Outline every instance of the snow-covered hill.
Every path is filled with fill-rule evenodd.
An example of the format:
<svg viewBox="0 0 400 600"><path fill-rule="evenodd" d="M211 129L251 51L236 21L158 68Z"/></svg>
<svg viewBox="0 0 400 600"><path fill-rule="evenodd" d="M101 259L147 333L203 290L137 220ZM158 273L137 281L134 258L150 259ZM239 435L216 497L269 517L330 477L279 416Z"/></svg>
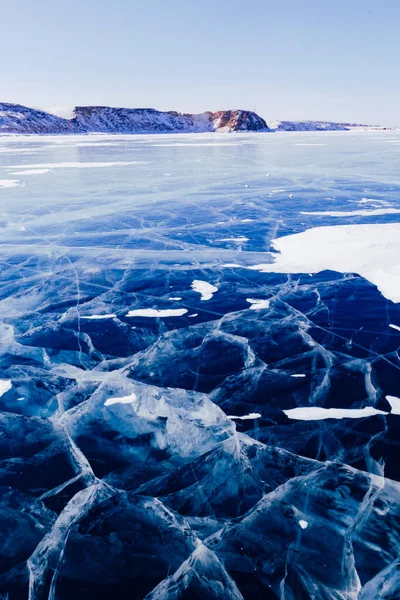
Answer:
<svg viewBox="0 0 400 600"><path fill-rule="evenodd" d="M356 128L381 129L381 127L344 123L321 121L271 121L267 124L265 120L254 112L243 110L232 110L194 114L171 111L161 111L150 108L118 108L106 106L78 106L73 111L73 117L69 119L46 112L16 104L0 103L0 133L43 134L90 133L179 133L281 131L344 131Z"/></svg>
<svg viewBox="0 0 400 600"><path fill-rule="evenodd" d="M0 133L24 133L48 134L55 133L70 133L74 130L71 121L43 111L30 108L16 104L4 103L0 103Z"/></svg>
<svg viewBox="0 0 400 600"><path fill-rule="evenodd" d="M164 112L153 109L139 109L117 108L97 106L75 107L73 123L80 130L93 132L128 133L206 132L213 131L253 131L268 130L266 122L255 113L241 110L232 110L213 113L209 112L198 114L183 114L176 112Z"/></svg>
<svg viewBox="0 0 400 600"><path fill-rule="evenodd" d="M345 131L356 128L371 128L367 125L363 125L347 123L342 123L322 121L277 121L269 124L272 130L281 131Z"/></svg>
<svg viewBox="0 0 400 600"><path fill-rule="evenodd" d="M176 112L164 112L153 109L140 109L118 108L103 106L97 106L75 107L72 119L65 119L45 112L14 104L0 104L0 133L41 133L45 134L82 133L100 132L105 133L167 133L206 132L221 131L225 132L242 131L269 131L266 121L253 112L241 110L232 110L216 112L207 112L199 114L183 114Z"/></svg>

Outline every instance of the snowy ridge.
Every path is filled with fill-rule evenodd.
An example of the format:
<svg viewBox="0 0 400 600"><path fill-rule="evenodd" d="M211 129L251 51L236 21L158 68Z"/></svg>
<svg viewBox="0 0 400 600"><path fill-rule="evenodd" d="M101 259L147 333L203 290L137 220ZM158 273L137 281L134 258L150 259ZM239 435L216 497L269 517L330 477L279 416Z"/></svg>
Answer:
<svg viewBox="0 0 400 600"><path fill-rule="evenodd" d="M279 131L344 131L356 128L381 129L380 127L347 123L340 123L320 121L283 121L267 122L254 112L243 110L231 110L194 114L171 111L161 111L151 108L123 108L104 106L79 106L74 108L72 119L63 118L50 113L16 104L0 103L0 133L43 134L92 133L123 133L127 134L156 133L182 133Z"/></svg>
<svg viewBox="0 0 400 600"><path fill-rule="evenodd" d="M218 131L253 131L268 130L266 122L255 113L241 110L220 111L215 113L209 112L197 114L182 114L174 111L164 112L153 109L142 109L116 108L97 106L75 107L73 122L78 129L83 131L115 133L121 132L126 133L152 133L187 132L196 133Z"/></svg>
<svg viewBox="0 0 400 600"><path fill-rule="evenodd" d="M16 104L0 103L0 133L34 133L38 134L61 133L72 133L74 128L71 121L43 111L30 108Z"/></svg>
<svg viewBox="0 0 400 600"><path fill-rule="evenodd" d="M164 112L149 108L116 108L104 106L97 106L75 107L73 114L73 118L69 120L45 112L14 104L0 104L0 133L40 133L45 134L90 133L197 133L219 131L225 132L238 131L269 131L266 121L253 112L241 110L233 110L195 114L182 114L174 111Z"/></svg>
<svg viewBox="0 0 400 600"><path fill-rule="evenodd" d="M381 127L362 124L346 123L323 121L307 121L277 121L274 123L269 123L269 126L276 131L346 131L359 128L376 129L382 129Z"/></svg>

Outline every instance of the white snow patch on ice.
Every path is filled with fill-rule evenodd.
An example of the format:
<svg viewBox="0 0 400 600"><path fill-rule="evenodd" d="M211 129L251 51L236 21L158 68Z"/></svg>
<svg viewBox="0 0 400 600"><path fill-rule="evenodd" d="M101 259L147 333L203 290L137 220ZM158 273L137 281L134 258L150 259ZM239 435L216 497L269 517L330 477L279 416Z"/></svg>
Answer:
<svg viewBox="0 0 400 600"><path fill-rule="evenodd" d="M326 270L331 270L344 273L357 273L378 287L383 296L394 302L400 302L400 263L398 258L400 254L400 223L360 225L345 225L313 228L300 233L279 238L273 241L274 248L280 252L273 263L260 264L248 268L263 272L288 273L316 273Z"/></svg>
<svg viewBox="0 0 400 600"><path fill-rule="evenodd" d="M222 268L242 268L242 265L241 265L237 263L227 263L222 265L221 264Z"/></svg>
<svg viewBox="0 0 400 600"><path fill-rule="evenodd" d="M12 169L19 168L36 169L72 168L103 168L119 166L138 165L145 164L149 164L149 161L121 161L119 162L70 162L48 163L39 164L19 165L14 165L9 168Z"/></svg>
<svg viewBox="0 0 400 600"><path fill-rule="evenodd" d="M261 414L259 413L251 413L249 414L244 416L240 416L228 415L228 418L232 420L252 420L256 419L261 418Z"/></svg>
<svg viewBox="0 0 400 600"><path fill-rule="evenodd" d="M264 299L262 299L246 298L246 301L252 305L248 309L255 310L259 310L268 308L270 304L270 300Z"/></svg>
<svg viewBox="0 0 400 600"><path fill-rule="evenodd" d="M12 382L9 380L0 380L0 397L2 396L8 391L12 388Z"/></svg>
<svg viewBox="0 0 400 600"><path fill-rule="evenodd" d="M8 154L15 153L30 154L34 154L38 152L39 151L38 149L30 148L14 148L10 146L6 146L8 147L1 147L0 149L0 153Z"/></svg>
<svg viewBox="0 0 400 600"><path fill-rule="evenodd" d="M137 397L135 393L133 393L128 396L120 397L115 397L107 399L105 403L104 402L104 406L110 406L116 404L132 404L137 401Z"/></svg>
<svg viewBox="0 0 400 600"><path fill-rule="evenodd" d="M232 238L225 238L219 239L216 241L221 242L228 242L243 243L249 241L249 238L242 236L236 238L230 237Z"/></svg>
<svg viewBox="0 0 400 600"><path fill-rule="evenodd" d="M188 312L187 309L168 309L160 310L148 308L146 309L137 309L129 311L126 316L129 317L151 317L155 318L160 317L167 317L182 316Z"/></svg>
<svg viewBox="0 0 400 600"><path fill-rule="evenodd" d="M207 282L200 280L194 280L191 286L193 290L201 295L201 300L204 301L210 300L215 292L219 291L217 287Z"/></svg>
<svg viewBox="0 0 400 600"><path fill-rule="evenodd" d="M396 214L400 213L400 209L392 208L381 208L373 210L366 210L344 211L324 211L320 212L316 211L308 211L300 212L300 214L305 215L339 217L362 216L368 217L371 216L377 216L387 214Z"/></svg>
<svg viewBox="0 0 400 600"><path fill-rule="evenodd" d="M9 188L18 187L20 184L18 180L0 180L0 189L3 188Z"/></svg>
<svg viewBox="0 0 400 600"><path fill-rule="evenodd" d="M388 395L387 394L386 399L389 403L391 407L391 412L390 414L400 415L400 398L394 396Z"/></svg>
<svg viewBox="0 0 400 600"><path fill-rule="evenodd" d="M44 168L42 169L30 169L19 171L9 173L12 175L36 175L48 173L52 170L48 168Z"/></svg>
<svg viewBox="0 0 400 600"><path fill-rule="evenodd" d="M67 146L68 148L85 147L96 147L113 146L117 146L119 142L90 142L76 143L68 144ZM63 140L61 143L65 142ZM59 143L58 141L55 143Z"/></svg>
<svg viewBox="0 0 400 600"><path fill-rule="evenodd" d="M194 147L199 148L212 146L236 146L240 145L240 142L236 143L228 142L217 143L219 142L201 143L180 143L175 143L153 144L150 146L157 147Z"/></svg>
<svg viewBox="0 0 400 600"><path fill-rule="evenodd" d="M305 378L306 376L306 374L291 374L291 377L296 378Z"/></svg>
<svg viewBox="0 0 400 600"><path fill-rule="evenodd" d="M169 297L168 299L171 301L179 301L183 299L180 297Z"/></svg>
<svg viewBox="0 0 400 600"><path fill-rule="evenodd" d="M379 204L384 206L390 204L386 201L385 201L378 199L366 198L362 198L359 202L358 200L358 204L362 205L367 204Z"/></svg>
<svg viewBox="0 0 400 600"><path fill-rule="evenodd" d="M377 409L371 406L360 409L320 408L322 407L300 407L283 411L290 419L299 420L314 420L337 419L349 418L356 419L377 415L379 414L386 415L389 413Z"/></svg>
<svg viewBox="0 0 400 600"><path fill-rule="evenodd" d="M79 317L82 319L97 320L107 319L116 317L116 314L112 313L108 313L110 314L98 315L93 315L83 316Z"/></svg>

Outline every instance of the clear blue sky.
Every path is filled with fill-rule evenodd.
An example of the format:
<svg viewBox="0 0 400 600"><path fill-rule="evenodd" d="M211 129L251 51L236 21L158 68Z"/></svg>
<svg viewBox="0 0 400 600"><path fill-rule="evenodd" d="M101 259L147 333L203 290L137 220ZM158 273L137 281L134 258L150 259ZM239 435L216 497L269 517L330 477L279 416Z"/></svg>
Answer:
<svg viewBox="0 0 400 600"><path fill-rule="evenodd" d="M193 112L231 108L254 109L265 118L350 120L391 125L400 124L400 43L399 38L400 0L35 0L0 0L0 101L13 102L44 108L91 104L166 109Z"/></svg>

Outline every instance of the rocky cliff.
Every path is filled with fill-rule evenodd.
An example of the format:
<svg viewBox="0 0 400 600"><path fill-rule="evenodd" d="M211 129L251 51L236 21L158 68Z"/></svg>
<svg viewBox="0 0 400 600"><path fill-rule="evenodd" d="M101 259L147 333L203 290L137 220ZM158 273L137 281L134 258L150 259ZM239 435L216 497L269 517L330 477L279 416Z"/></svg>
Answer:
<svg viewBox="0 0 400 600"><path fill-rule="evenodd" d="M117 133L165 133L174 132L251 131L269 130L265 121L253 112L241 110L234 110L215 112L208 112L197 114L180 113L171 111L164 112L153 109L138 109L116 108L97 106L75 107L73 122L76 128L83 131Z"/></svg>

